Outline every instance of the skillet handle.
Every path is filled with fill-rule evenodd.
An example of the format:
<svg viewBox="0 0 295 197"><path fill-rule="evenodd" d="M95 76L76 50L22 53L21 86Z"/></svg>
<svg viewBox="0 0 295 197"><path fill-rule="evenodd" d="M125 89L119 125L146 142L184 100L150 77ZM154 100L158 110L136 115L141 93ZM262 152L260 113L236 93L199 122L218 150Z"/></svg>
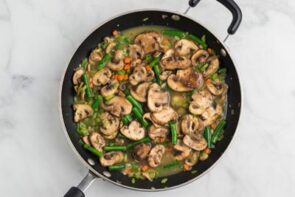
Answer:
<svg viewBox="0 0 295 197"><path fill-rule="evenodd" d="M97 177L90 171L88 173L79 184L77 187L71 187L68 191L64 196L65 197L85 197L84 191L88 188Z"/></svg>
<svg viewBox="0 0 295 197"><path fill-rule="evenodd" d="M235 33L239 27L242 19L242 14L241 10L238 5L233 1L235 0L216 0L220 3L226 7L232 14L233 18L231 23L227 30L228 34L232 34L231 35ZM201 1L199 0L189 0L189 5L190 7L194 7Z"/></svg>

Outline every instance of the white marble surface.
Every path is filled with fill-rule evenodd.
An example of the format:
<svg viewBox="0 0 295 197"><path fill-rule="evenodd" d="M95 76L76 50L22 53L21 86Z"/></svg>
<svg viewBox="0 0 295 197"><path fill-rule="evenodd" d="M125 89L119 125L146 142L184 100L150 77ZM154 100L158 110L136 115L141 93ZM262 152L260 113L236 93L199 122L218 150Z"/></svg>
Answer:
<svg viewBox="0 0 295 197"><path fill-rule="evenodd" d="M183 12L187 6L186 0L181 1L173 0L86 0L0 0L0 144L0 180L1 196L62 196L70 186L79 182L87 170L75 156L66 141L58 115L58 93L61 76L73 53L85 37L109 17L134 9L147 8L161 8ZM295 57L294 53L295 39L295 2L291 0L263 0L237 0L243 11L243 22L237 34L229 39L227 43L239 69L244 91L244 108L236 138L229 150L214 169L197 181L176 190L158 193L141 193L120 188L100 180L96 181L87 192L87 196L139 196L206 196L256 196L295 196L295 151L294 147L295 135ZM199 6L188 14L205 25L221 38L225 36L230 19L230 14L223 7L213 0L201 1Z"/></svg>

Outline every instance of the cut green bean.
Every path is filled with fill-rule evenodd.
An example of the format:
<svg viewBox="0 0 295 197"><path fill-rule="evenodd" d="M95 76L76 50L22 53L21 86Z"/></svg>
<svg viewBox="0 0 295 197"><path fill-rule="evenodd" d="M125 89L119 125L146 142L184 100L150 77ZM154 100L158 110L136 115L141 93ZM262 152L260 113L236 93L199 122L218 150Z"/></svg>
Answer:
<svg viewBox="0 0 295 197"><path fill-rule="evenodd" d="M84 58L81 63L81 66L85 71L88 63L88 62L87 58Z"/></svg>
<svg viewBox="0 0 295 197"><path fill-rule="evenodd" d="M165 169L169 169L177 167L180 167L181 163L181 162L177 160L175 161L174 161L165 165L163 165L164 170Z"/></svg>
<svg viewBox="0 0 295 197"><path fill-rule="evenodd" d="M104 149L106 151L126 151L127 149L127 147L126 146L122 146L114 145L112 146L105 146Z"/></svg>
<svg viewBox="0 0 295 197"><path fill-rule="evenodd" d="M150 63L152 60L153 59L151 54L147 54L145 57L145 61L148 63Z"/></svg>
<svg viewBox="0 0 295 197"><path fill-rule="evenodd" d="M98 95L92 105L92 107L94 110L98 110L98 109L103 101L103 97L100 95Z"/></svg>
<svg viewBox="0 0 295 197"><path fill-rule="evenodd" d="M86 95L88 98L94 97L93 96L92 90L89 85L89 80L87 75L86 74L85 72L82 76L82 79L85 85L85 89Z"/></svg>
<svg viewBox="0 0 295 197"><path fill-rule="evenodd" d="M152 140L148 137L146 137L142 139L137 141L132 142L127 145L127 150L133 147L138 144L144 143L148 143Z"/></svg>
<svg viewBox="0 0 295 197"><path fill-rule="evenodd" d="M144 128L147 128L149 126L149 122L148 124L147 120L144 119L142 114L139 110L138 108L134 107L132 107L132 111L137 120L139 121Z"/></svg>
<svg viewBox="0 0 295 197"><path fill-rule="evenodd" d="M108 167L109 171L117 171L121 170L125 168L125 165L124 164L120 164L118 165L113 165Z"/></svg>
<svg viewBox="0 0 295 197"><path fill-rule="evenodd" d="M128 125L133 119L131 115L125 115L122 117L122 121L124 125Z"/></svg>
<svg viewBox="0 0 295 197"><path fill-rule="evenodd" d="M175 121L169 123L169 124L171 135L172 144L177 144L177 122L173 122Z"/></svg>
<svg viewBox="0 0 295 197"><path fill-rule="evenodd" d="M204 138L206 139L208 148L212 148L212 141L211 137L212 139L211 129L209 127L205 127L204 132Z"/></svg>
<svg viewBox="0 0 295 197"><path fill-rule="evenodd" d="M158 65L161 58L162 57L158 56L152 60L150 64L150 65L152 68L157 65Z"/></svg>
<svg viewBox="0 0 295 197"><path fill-rule="evenodd" d="M99 70L103 69L106 65L111 59L111 55L108 53L106 53L104 57L99 61L97 65L97 69Z"/></svg>
<svg viewBox="0 0 295 197"><path fill-rule="evenodd" d="M89 151L93 154L99 157L100 157L104 154L91 146L87 144L83 143L83 145L82 145L84 149L88 150Z"/></svg>
<svg viewBox="0 0 295 197"><path fill-rule="evenodd" d="M130 95L127 96L128 101L132 103L133 107L137 108L140 112L142 114L143 113L143 109L141 104Z"/></svg>
<svg viewBox="0 0 295 197"><path fill-rule="evenodd" d="M212 143L215 144L218 140L219 139L224 127L226 123L227 122L223 119L222 119L217 126L214 131L212 135Z"/></svg>

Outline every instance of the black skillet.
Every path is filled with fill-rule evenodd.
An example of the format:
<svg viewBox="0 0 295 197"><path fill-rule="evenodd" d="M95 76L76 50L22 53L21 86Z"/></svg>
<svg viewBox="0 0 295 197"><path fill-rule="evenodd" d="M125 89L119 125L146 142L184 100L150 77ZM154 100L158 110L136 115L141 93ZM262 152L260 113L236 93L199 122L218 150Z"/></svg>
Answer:
<svg viewBox="0 0 295 197"><path fill-rule="evenodd" d="M240 84L237 72L233 62L228 52L223 45L221 41L216 38L210 31L195 21L187 17L180 14L166 11L150 10L137 11L122 15L111 20L103 24L87 37L79 47L73 56L67 68L62 82L61 99L61 110L64 124L67 136L72 147L82 161L89 168L89 173L77 187L72 187L65 196L70 197L80 197L85 196L83 192L95 178L101 178L109 181L117 185L130 189L142 191L157 191L170 189L178 187L195 180L207 171L223 154L231 142L238 124L240 114L241 100L241 91ZM106 168L102 167L96 157L83 149L79 143L80 138L76 130L76 126L73 120L73 112L72 108L74 93L72 78L74 70L84 57L88 57L90 52L100 43L105 36L109 36L114 29L121 31L133 27L143 25L155 25L172 27L184 31L189 32L197 36L206 35L206 39L209 46L215 50L220 57L221 67L225 67L227 71L226 83L229 85L228 98L227 113L226 117L227 123L224 134L224 138L221 142L217 143L216 147L210 155L209 159L199 163L192 168L198 173L183 172L167 177L168 181L164 184L160 183L162 178L158 178L151 182L147 180L138 180L133 184L130 178L119 172L108 172ZM241 11L237 4L232 0L216 0L229 9L233 16L232 21L228 29L228 34L234 34L239 27L242 17ZM189 0L189 7L195 7L200 0ZM142 19L148 18L147 21Z"/></svg>

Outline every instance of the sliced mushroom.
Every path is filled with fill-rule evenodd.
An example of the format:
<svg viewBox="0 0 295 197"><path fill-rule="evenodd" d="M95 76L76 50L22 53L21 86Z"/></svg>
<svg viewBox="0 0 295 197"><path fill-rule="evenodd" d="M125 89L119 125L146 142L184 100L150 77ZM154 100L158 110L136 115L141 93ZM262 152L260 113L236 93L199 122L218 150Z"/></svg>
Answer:
<svg viewBox="0 0 295 197"><path fill-rule="evenodd" d="M144 66L137 66L139 67L135 67L132 74L129 76L129 80L130 84L134 86L141 82L142 82L146 81L147 77L147 72Z"/></svg>
<svg viewBox="0 0 295 197"><path fill-rule="evenodd" d="M131 92L131 94L137 101L142 102L146 102L147 98L146 99L147 95L148 89L151 83L149 82L144 82L140 84L135 88L131 89L130 94Z"/></svg>
<svg viewBox="0 0 295 197"><path fill-rule="evenodd" d="M145 113L143 116L144 119L150 120L153 124L154 126L158 128L158 127L162 127L162 126L156 123L151 117L151 113Z"/></svg>
<svg viewBox="0 0 295 197"><path fill-rule="evenodd" d="M215 110L212 106L207 108L200 116L200 118L202 121L204 126L206 126L210 125L215 122L218 117L219 117L221 113L220 112L222 112L222 108L218 107L221 105L217 105L217 108L219 111L219 113L217 113L216 108Z"/></svg>
<svg viewBox="0 0 295 197"><path fill-rule="evenodd" d="M196 115L200 115L201 114L212 104L213 100L213 98L211 94L206 90L202 90L202 91L197 92L192 95L192 97L193 101L190 103L189 110L192 114Z"/></svg>
<svg viewBox="0 0 295 197"><path fill-rule="evenodd" d="M75 122L78 122L92 115L93 114L93 110L92 107L87 104L75 104L74 103L73 108L75 112L74 119Z"/></svg>
<svg viewBox="0 0 295 197"><path fill-rule="evenodd" d="M110 81L106 84L106 85L101 88L101 95L105 97L107 97L113 95L118 91L119 83L117 80L112 80Z"/></svg>
<svg viewBox="0 0 295 197"><path fill-rule="evenodd" d="M147 71L147 76L146 80L147 82L151 82L154 78L155 74L154 74L153 70L149 70L151 71Z"/></svg>
<svg viewBox="0 0 295 197"><path fill-rule="evenodd" d="M94 66L95 65L102 59L102 54L101 49L94 49L90 54L89 58L88 59L89 64Z"/></svg>
<svg viewBox="0 0 295 197"><path fill-rule="evenodd" d="M104 136L105 138L107 135L108 139L112 138L111 139L115 138L118 132L119 127L120 123L119 118L113 116L109 113L107 112L105 112L101 114L100 117L102 121L100 127L100 131Z"/></svg>
<svg viewBox="0 0 295 197"><path fill-rule="evenodd" d="M84 73L84 70L81 68L80 68L76 70L73 76L73 79L72 80L74 85L78 85L81 81L81 78Z"/></svg>
<svg viewBox="0 0 295 197"><path fill-rule="evenodd" d="M151 84L148 92L147 101L148 108L153 112L157 112L162 110L164 106L167 106L170 100L169 93L167 92L163 92L158 84L154 83L152 84Z"/></svg>
<svg viewBox="0 0 295 197"><path fill-rule="evenodd" d="M89 136L90 135L87 135L82 137L82 141L86 144L90 145Z"/></svg>
<svg viewBox="0 0 295 197"><path fill-rule="evenodd" d="M214 81L210 80L209 82L206 82L207 89L214 95L218 96L223 94L226 90L227 92L227 85L219 81Z"/></svg>
<svg viewBox="0 0 295 197"><path fill-rule="evenodd" d="M191 63L190 59L184 56L176 56L174 50L172 49L169 50L168 49L162 58L161 61L161 65L164 69L168 70L183 69L188 68L191 64Z"/></svg>
<svg viewBox="0 0 295 197"><path fill-rule="evenodd" d="M153 125L152 125L149 130L148 134L149 136L153 141L157 143L165 141L167 137L168 133L168 129L164 127L157 127Z"/></svg>
<svg viewBox="0 0 295 197"><path fill-rule="evenodd" d="M123 58L124 60L124 54L123 50L119 49L115 52L114 58L112 58L110 62L108 62L107 66L112 70L117 71L123 69L124 65Z"/></svg>
<svg viewBox="0 0 295 197"><path fill-rule="evenodd" d="M123 152L119 151L113 151L105 153L101 158L100 156L100 162L102 166L109 166L122 162L124 158L124 156Z"/></svg>
<svg viewBox="0 0 295 197"><path fill-rule="evenodd" d="M192 55L191 60L193 65L197 65L198 63L202 63L206 62L209 56L209 54L207 50L205 50L201 49L197 51Z"/></svg>
<svg viewBox="0 0 295 197"><path fill-rule="evenodd" d="M140 45L134 44L133 45L129 45L128 49L129 53L129 55L131 58L135 60L136 59L142 59L144 56L144 52Z"/></svg>
<svg viewBox="0 0 295 197"><path fill-rule="evenodd" d="M89 140L92 146L96 149L100 151L102 151L104 146L105 146L105 141L103 137L98 133L96 132L92 132L89 136Z"/></svg>
<svg viewBox="0 0 295 197"><path fill-rule="evenodd" d="M155 32L145 32L136 36L134 40L134 43L140 45L144 51L145 55L146 54L153 52L160 49L159 44L159 43L161 40L161 35L159 33Z"/></svg>
<svg viewBox="0 0 295 197"><path fill-rule="evenodd" d="M103 68L103 69L95 73L95 74L92 79L93 79L93 84L97 86L104 85L108 83L111 79L112 74L109 68Z"/></svg>
<svg viewBox="0 0 295 197"><path fill-rule="evenodd" d="M183 139L184 144L193 149L197 151L199 151L204 150L207 146L207 142L205 138L200 134L196 134L198 135L185 135Z"/></svg>
<svg viewBox="0 0 295 197"><path fill-rule="evenodd" d="M219 69L219 59L215 56L208 59L209 63L209 64L208 68L204 71L203 76L206 78L210 77L213 74Z"/></svg>
<svg viewBox="0 0 295 197"><path fill-rule="evenodd" d="M103 103L102 108L107 111L108 111L114 115L118 117L122 115L126 115L131 113L132 108L132 104L124 97L118 96L114 96L113 98L104 104Z"/></svg>
<svg viewBox="0 0 295 197"><path fill-rule="evenodd" d="M160 165L162 158L165 152L165 147L162 145L156 145L156 146L152 148L149 154L148 158L148 162L151 167L158 167L156 166Z"/></svg>
<svg viewBox="0 0 295 197"><path fill-rule="evenodd" d="M183 84L180 80L180 78L173 74L168 77L167 82L168 86L173 90L179 92L186 92L191 91L194 89L189 87L188 87Z"/></svg>
<svg viewBox="0 0 295 197"><path fill-rule="evenodd" d="M107 52L105 53L110 53L116 45L116 43L114 42L110 42L112 43L109 43L105 50Z"/></svg>
<svg viewBox="0 0 295 197"><path fill-rule="evenodd" d="M200 152L194 152L196 151L192 152L191 153L184 161L185 164L191 167L195 165L198 161L199 156Z"/></svg>
<svg viewBox="0 0 295 197"><path fill-rule="evenodd" d="M174 158L177 160L183 160L189 156L191 152L191 148L190 148L182 143L181 141L177 141L179 142L175 145L174 146L175 153Z"/></svg>
<svg viewBox="0 0 295 197"><path fill-rule="evenodd" d="M151 117L153 120L155 122L160 125L164 125L168 123L169 121L174 120L177 118L177 114L173 108L166 106L167 107L163 107L163 109L161 111L152 113L151 116Z"/></svg>
<svg viewBox="0 0 295 197"><path fill-rule="evenodd" d="M198 118L188 114L184 116L181 122L181 129L183 134L188 135L196 134L198 130L199 125L199 121Z"/></svg>
<svg viewBox="0 0 295 197"><path fill-rule="evenodd" d="M163 81L167 80L167 79L172 73L172 71L164 71L160 74L159 78Z"/></svg>
<svg viewBox="0 0 295 197"><path fill-rule="evenodd" d="M198 89L202 87L204 83L204 80L202 74L195 71L190 67L189 68L182 70L178 70L176 74L176 75L179 79L180 82L185 86L191 88Z"/></svg>
<svg viewBox="0 0 295 197"><path fill-rule="evenodd" d="M185 39L180 39L180 40L176 42L175 47L175 51L176 51L178 55L183 56L189 55L190 54L199 49L197 45L193 42L189 40Z"/></svg>
<svg viewBox="0 0 295 197"><path fill-rule="evenodd" d="M142 143L143 144L139 144L134 147L134 154L137 159L142 160L146 159L148 156L151 149L151 145L150 144L146 144Z"/></svg>
<svg viewBox="0 0 295 197"><path fill-rule="evenodd" d="M134 120L135 121L133 121L128 125L130 126L123 126L120 130L121 133L126 137L131 140L132 140L136 141L141 139L145 137L145 131L143 127L142 128L139 122Z"/></svg>

